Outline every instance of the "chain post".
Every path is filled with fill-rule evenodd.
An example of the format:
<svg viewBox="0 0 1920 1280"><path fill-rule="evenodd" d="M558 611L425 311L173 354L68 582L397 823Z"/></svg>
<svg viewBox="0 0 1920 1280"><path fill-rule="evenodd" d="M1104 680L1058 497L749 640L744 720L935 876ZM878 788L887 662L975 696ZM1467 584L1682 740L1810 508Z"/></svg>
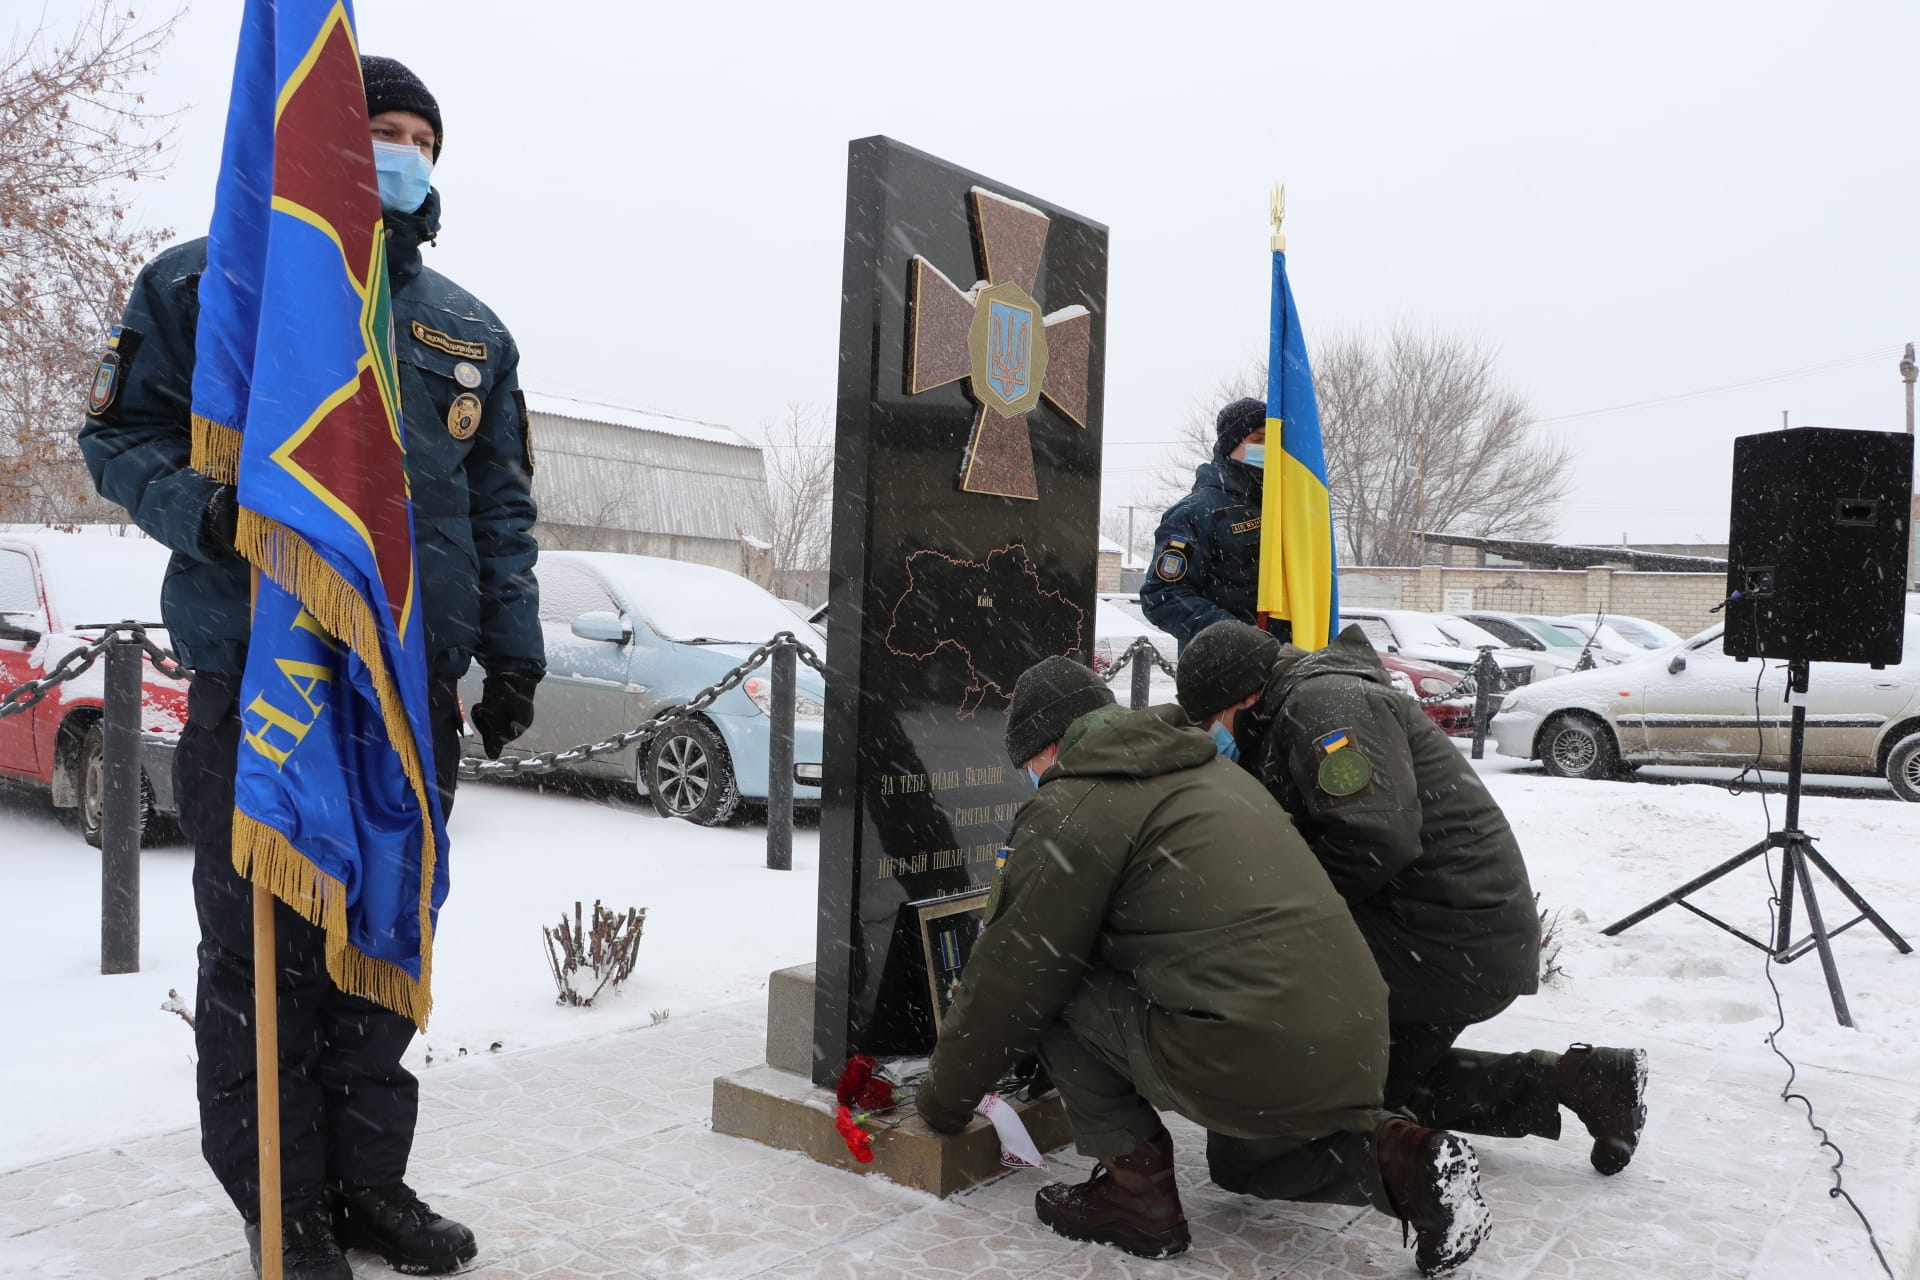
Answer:
<svg viewBox="0 0 1920 1280"><path fill-rule="evenodd" d="M1149 638L1142 636L1136 639L1129 652L1128 657L1132 664L1130 702L1131 709L1137 711L1145 709L1150 703L1150 686L1153 669L1149 655L1155 652Z"/></svg>
<svg viewBox="0 0 1920 1280"><path fill-rule="evenodd" d="M101 937L101 974L138 973L139 969L141 802L140 738L143 637L137 630L111 632L105 652L103 794L101 856L102 890Z"/></svg>
<svg viewBox="0 0 1920 1280"><path fill-rule="evenodd" d="M1475 694L1471 759L1483 760L1485 739L1491 715L1491 698L1501 676L1490 647L1481 646L1479 657L1474 664Z"/></svg>
<svg viewBox="0 0 1920 1280"><path fill-rule="evenodd" d="M795 749L796 652L799 642L784 632L774 640L770 663L771 693L766 863L769 870L784 871L792 870Z"/></svg>

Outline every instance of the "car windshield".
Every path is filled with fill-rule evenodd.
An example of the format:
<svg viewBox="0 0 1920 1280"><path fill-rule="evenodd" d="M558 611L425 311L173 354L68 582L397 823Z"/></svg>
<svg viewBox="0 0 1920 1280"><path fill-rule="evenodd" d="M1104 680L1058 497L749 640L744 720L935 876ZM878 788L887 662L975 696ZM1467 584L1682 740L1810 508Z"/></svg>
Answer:
<svg viewBox="0 0 1920 1280"><path fill-rule="evenodd" d="M685 643L762 643L781 631L803 633L804 625L778 598L746 579L718 568L649 558L609 555L595 558L591 564L612 586L630 611L640 614L662 638Z"/></svg>
<svg viewBox="0 0 1920 1280"><path fill-rule="evenodd" d="M1445 617L1435 621L1434 626L1445 638L1447 642L1460 647L1475 648L1482 646L1508 647L1505 641L1485 629L1463 619L1452 617Z"/></svg>
<svg viewBox="0 0 1920 1280"><path fill-rule="evenodd" d="M1583 637L1577 637L1560 627L1541 619L1522 619L1523 624L1549 646L1580 648L1584 647L1585 641Z"/></svg>
<svg viewBox="0 0 1920 1280"><path fill-rule="evenodd" d="M58 625L64 628L129 619L160 622L160 589L169 559L167 547L146 538L102 535L72 534L40 540L36 550Z"/></svg>
<svg viewBox="0 0 1920 1280"><path fill-rule="evenodd" d="M1532 635L1527 629L1508 619L1479 615L1472 619L1464 619L1496 636L1506 645L1533 650L1544 648L1541 641Z"/></svg>

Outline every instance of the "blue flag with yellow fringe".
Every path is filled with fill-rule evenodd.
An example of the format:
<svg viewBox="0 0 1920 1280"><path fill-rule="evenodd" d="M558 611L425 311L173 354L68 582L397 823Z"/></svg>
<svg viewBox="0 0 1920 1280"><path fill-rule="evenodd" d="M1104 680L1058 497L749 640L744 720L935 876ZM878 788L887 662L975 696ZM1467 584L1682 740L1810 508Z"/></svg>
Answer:
<svg viewBox="0 0 1920 1280"><path fill-rule="evenodd" d="M1267 398L1267 441L1281 444L1265 471L1256 607L1262 614L1290 620L1293 644L1310 651L1326 646L1338 632L1338 582L1329 483L1311 367L1286 271L1285 252L1277 243L1272 253L1272 293Z"/></svg>
<svg viewBox="0 0 1920 1280"><path fill-rule="evenodd" d="M238 550L257 571L252 637L242 687L233 849L236 869L325 930L328 970L335 984L425 1024L429 1013L433 932L447 889L447 844L434 775L424 634L420 611L382 220L352 8L346 0L247 0L200 299L192 396L193 467L238 489Z"/></svg>

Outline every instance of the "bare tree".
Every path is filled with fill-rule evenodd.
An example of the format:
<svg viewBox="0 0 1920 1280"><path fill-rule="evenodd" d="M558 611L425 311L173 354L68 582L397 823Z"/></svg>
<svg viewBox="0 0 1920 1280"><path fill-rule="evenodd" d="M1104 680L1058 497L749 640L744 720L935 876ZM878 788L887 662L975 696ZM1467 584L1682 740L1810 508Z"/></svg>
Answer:
<svg viewBox="0 0 1920 1280"><path fill-rule="evenodd" d="M95 0L72 31L53 32L44 23L0 51L0 519L50 521L124 517L95 496L74 440L103 336L118 319L134 275L169 233L135 228L130 222L131 184L159 175L171 126L167 117L150 109L136 88L174 28L178 13L144 28L114 0Z"/></svg>
<svg viewBox="0 0 1920 1280"><path fill-rule="evenodd" d="M1535 434L1532 409L1524 397L1500 381L1493 348L1431 329L1400 325L1379 341L1353 331L1316 342L1311 356L1341 562L1374 565L1419 564L1423 555L1421 532L1524 538L1548 536L1571 481L1572 454L1564 443ZM1217 397L1198 404L1183 427L1184 444L1166 476L1212 452L1212 411L1237 395L1265 396L1266 368L1261 360L1222 381Z"/></svg>
<svg viewBox="0 0 1920 1280"><path fill-rule="evenodd" d="M808 583L817 581L826 570L831 536L833 485L833 449L829 414L822 406L790 402L782 419L762 424L768 488L759 508L763 527L770 531L772 565L770 590L779 597L807 600Z"/></svg>

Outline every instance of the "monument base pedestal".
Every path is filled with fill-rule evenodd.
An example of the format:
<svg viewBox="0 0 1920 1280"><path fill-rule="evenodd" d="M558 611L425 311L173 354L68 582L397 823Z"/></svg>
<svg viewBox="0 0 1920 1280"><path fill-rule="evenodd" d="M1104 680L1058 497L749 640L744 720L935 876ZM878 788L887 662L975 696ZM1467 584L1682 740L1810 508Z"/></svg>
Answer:
<svg viewBox="0 0 1920 1280"><path fill-rule="evenodd" d="M937 1134L916 1116L874 1137L872 1163L856 1163L834 1125L837 1108L832 1091L812 1084L808 1070L795 1070L796 1063L811 1067L813 965L774 972L770 977L767 1063L714 1079L712 1126L715 1132L751 1139L773 1147L800 1152L819 1162L863 1174L878 1174L896 1183L944 1197L1003 1172L998 1137L991 1124L977 1116L961 1134ZM1059 1095L1050 1094L1035 1102L1014 1104L1038 1148L1044 1152L1064 1147L1072 1137Z"/></svg>

